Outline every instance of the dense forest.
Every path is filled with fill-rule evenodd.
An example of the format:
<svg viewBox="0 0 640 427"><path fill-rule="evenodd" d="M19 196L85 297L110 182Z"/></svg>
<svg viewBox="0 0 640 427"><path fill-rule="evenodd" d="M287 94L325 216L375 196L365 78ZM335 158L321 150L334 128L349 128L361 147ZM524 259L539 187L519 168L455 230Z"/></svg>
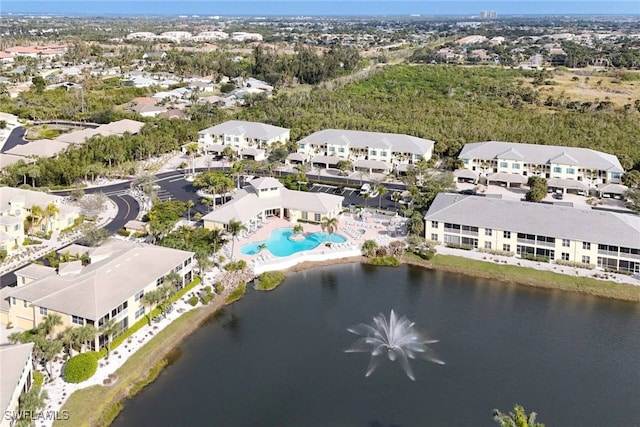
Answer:
<svg viewBox="0 0 640 427"><path fill-rule="evenodd" d="M636 108L616 110L605 102L587 102L587 107L577 110L566 107L547 106L532 82L540 78L536 72L496 68L416 65L386 66L382 71L368 78L335 90L315 88L309 93L283 94L269 101L257 102L237 114L243 119L264 122L290 128L292 139L296 140L321 129L336 128L402 133L418 136L436 141L435 152L455 156L465 143L492 140L586 147L617 155L626 169L640 168L640 115Z"/></svg>

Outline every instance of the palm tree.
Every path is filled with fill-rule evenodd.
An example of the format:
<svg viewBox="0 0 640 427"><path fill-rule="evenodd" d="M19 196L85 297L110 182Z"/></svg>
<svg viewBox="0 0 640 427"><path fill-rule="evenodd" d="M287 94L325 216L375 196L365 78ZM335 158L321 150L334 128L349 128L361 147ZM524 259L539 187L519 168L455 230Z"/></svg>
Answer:
<svg viewBox="0 0 640 427"><path fill-rule="evenodd" d="M190 223L191 219L191 209L194 205L194 203L192 200L188 200L186 203L186 205L188 212L188 220Z"/></svg>
<svg viewBox="0 0 640 427"><path fill-rule="evenodd" d="M497 409L494 409L493 414L493 418L502 427L544 427L544 424L536 421L537 414L534 412L527 414L524 408L520 405L516 405L513 412L508 414L504 414Z"/></svg>
<svg viewBox="0 0 640 427"><path fill-rule="evenodd" d="M293 234L295 234L295 235L304 233L304 228L301 223L300 225L299 223L295 225L294 225L292 229Z"/></svg>
<svg viewBox="0 0 640 427"><path fill-rule="evenodd" d="M47 221L46 220L47 226L47 230L48 228L51 232L52 217L53 219L60 211L60 210L55 204L51 203L49 203L46 207L44 211L46 215Z"/></svg>
<svg viewBox="0 0 640 427"><path fill-rule="evenodd" d="M321 223L321 228L322 230L327 232L329 236L329 244L331 240L331 235L338 229L339 223L339 219L336 217L326 217L326 216L322 218Z"/></svg>
<svg viewBox="0 0 640 427"><path fill-rule="evenodd" d="M212 241L213 249L213 253L214 253L218 252L219 248L227 242L224 238L225 230L223 229L213 229L214 230L211 230L210 239L211 243Z"/></svg>
<svg viewBox="0 0 640 427"><path fill-rule="evenodd" d="M93 324L88 324L74 329L74 333L75 339L75 343L78 347L79 352L81 352L83 347L87 342L94 341L98 331Z"/></svg>
<svg viewBox="0 0 640 427"><path fill-rule="evenodd" d="M46 406L46 401L48 398L48 394L46 390L42 390L41 386L33 386L30 390L21 394L19 398L19 422L15 425L35 425L34 421L32 418L36 413L40 413Z"/></svg>
<svg viewBox="0 0 640 427"><path fill-rule="evenodd" d="M72 356L71 355L72 349L76 346L76 342L75 327L68 326L58 335L58 339L63 345L65 351L68 357Z"/></svg>
<svg viewBox="0 0 640 427"><path fill-rule="evenodd" d="M401 193L397 191L395 191L391 196L392 201L394 201L394 209L398 208L397 207L397 203L402 197Z"/></svg>
<svg viewBox="0 0 640 427"><path fill-rule="evenodd" d="M267 246L265 243L262 243L257 246L258 251L260 252L268 247Z"/></svg>
<svg viewBox="0 0 640 427"><path fill-rule="evenodd" d="M227 231L232 237L231 260L233 260L234 252L234 247L236 238L242 231L247 229L246 228L241 221L231 219L228 224Z"/></svg>
<svg viewBox="0 0 640 427"><path fill-rule="evenodd" d="M176 288L180 288L183 286L177 286L183 284L183 277L175 271L172 271L166 275L164 279L164 284L171 286L175 289Z"/></svg>
<svg viewBox="0 0 640 427"><path fill-rule="evenodd" d="M364 200L365 208L367 207L367 202L371 197L369 193L365 193L361 195L361 198Z"/></svg>
<svg viewBox="0 0 640 427"><path fill-rule="evenodd" d="M167 304L172 298L176 293L176 287L169 282L163 284L159 289L158 287L158 291L160 298L160 307L163 312Z"/></svg>
<svg viewBox="0 0 640 427"><path fill-rule="evenodd" d="M387 194L388 190L384 185L379 185L376 190L378 192L379 204L378 208L380 209L381 207L381 201L385 194Z"/></svg>
<svg viewBox="0 0 640 427"><path fill-rule="evenodd" d="M114 334L118 333L121 329L120 323L116 323L114 319L112 318L104 322L102 326L100 326L99 331L101 335L105 336L106 340L105 341L105 346L107 350L107 359L110 356L111 338Z"/></svg>
<svg viewBox="0 0 640 427"><path fill-rule="evenodd" d="M52 333L56 326L62 325L62 319L60 315L55 313L53 314L48 314L42 321L38 326L38 330L42 332L45 337L50 337L51 332Z"/></svg>
<svg viewBox="0 0 640 427"><path fill-rule="evenodd" d="M141 303L145 306L149 306L148 319L148 324L151 325L151 318L153 310L157 304L159 304L161 300L161 294L156 290L145 292L142 298Z"/></svg>
<svg viewBox="0 0 640 427"><path fill-rule="evenodd" d="M44 217L44 209L38 205L32 205L30 214L31 220L31 226L32 232L33 234L33 229L38 227L38 226Z"/></svg>
<svg viewBox="0 0 640 427"><path fill-rule="evenodd" d="M421 235L424 230L424 220L419 212L415 212L408 220L408 229L410 234Z"/></svg>
<svg viewBox="0 0 640 427"><path fill-rule="evenodd" d="M361 248L362 255L369 258L375 256L378 245L374 240L366 240L363 244Z"/></svg>
<svg viewBox="0 0 640 427"><path fill-rule="evenodd" d="M193 142L192 142L185 147L185 151L187 155L188 155L191 163L192 177L195 176L195 159L196 155L199 150L199 147L197 143Z"/></svg>

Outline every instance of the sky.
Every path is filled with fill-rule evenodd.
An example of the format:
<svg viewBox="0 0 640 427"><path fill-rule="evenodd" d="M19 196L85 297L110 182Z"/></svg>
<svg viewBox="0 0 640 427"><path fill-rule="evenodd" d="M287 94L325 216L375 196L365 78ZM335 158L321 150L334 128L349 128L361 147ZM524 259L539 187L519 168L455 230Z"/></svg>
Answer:
<svg viewBox="0 0 640 427"><path fill-rule="evenodd" d="M81 0L71 1L49 0L0 0L0 14L19 13L38 14L87 15L95 16L158 15L176 16L180 15L261 16L402 16L417 14L422 16L457 15L478 15L481 10L495 10L499 16L512 15L640 15L640 1L614 0L557 0L553 1L509 0L494 1L474 0L314 0L148 0Z"/></svg>

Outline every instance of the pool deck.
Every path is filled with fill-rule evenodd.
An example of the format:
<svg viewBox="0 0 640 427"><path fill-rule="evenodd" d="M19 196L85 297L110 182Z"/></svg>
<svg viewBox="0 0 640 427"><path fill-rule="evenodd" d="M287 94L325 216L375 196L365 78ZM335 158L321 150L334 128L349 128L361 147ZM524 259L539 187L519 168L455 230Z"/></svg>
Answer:
<svg viewBox="0 0 640 427"><path fill-rule="evenodd" d="M343 214L339 217L339 226L335 233L343 236L348 240L344 243L334 244L328 247L323 244L312 250L300 252L287 257L276 257L266 249L257 254L251 255L242 254L240 250L243 245L268 239L272 231L278 228L288 228L295 225L286 220L276 217L271 217L256 230L246 235L238 236L233 249L233 260L243 259L258 274L265 271L284 269L305 261L313 261L351 257L360 255L361 245L365 240L374 240L380 245L385 245L394 240L403 239L407 235L403 233L396 233L397 228L394 220L367 215L363 217L351 214ZM304 228L304 234L323 231L319 224L300 223ZM229 257L231 253L231 242L224 246L225 256Z"/></svg>

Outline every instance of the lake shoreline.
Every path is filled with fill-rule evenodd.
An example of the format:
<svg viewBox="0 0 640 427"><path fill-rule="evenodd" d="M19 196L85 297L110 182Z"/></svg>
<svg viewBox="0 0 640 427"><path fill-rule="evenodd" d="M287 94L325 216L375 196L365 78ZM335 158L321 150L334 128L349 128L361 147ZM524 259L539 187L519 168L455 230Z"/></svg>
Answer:
<svg viewBox="0 0 640 427"><path fill-rule="evenodd" d="M224 295L220 295L213 301L207 305L184 314L145 345L155 348L139 361L135 360L135 353L120 369L134 362L139 366L154 367L166 360L181 344L183 340L194 332L212 316L216 316L226 304ZM640 302L640 288L636 299L611 296L605 293L599 294L591 289L582 289L578 286L572 289L544 282L530 277L510 275L502 271L504 266L483 262L492 267L483 273L473 268L473 264L481 261L467 260L461 257L455 257L463 260L464 266L448 265L432 261L423 260L416 257L405 256L400 260L404 264L429 269L500 281L500 282L552 290L560 290L628 302ZM132 397L156 379L149 380L146 370L134 368L134 375L119 375L120 381L113 386L96 386L104 389L104 393L97 393L101 399L108 398L107 402L83 402L94 409L87 419L79 420L73 418L72 424L61 422L54 423L55 426L73 425L108 425L114 420L122 408L124 402ZM340 264L369 264L368 259L360 255L335 260L317 261L306 261L284 270L285 273L293 273ZM600 283L607 288L630 287L634 286L588 279ZM513 267L522 270L530 270L526 267ZM563 276L559 273L547 273L552 275ZM75 393L81 393L87 389L83 389ZM129 394L133 389L137 393Z"/></svg>

